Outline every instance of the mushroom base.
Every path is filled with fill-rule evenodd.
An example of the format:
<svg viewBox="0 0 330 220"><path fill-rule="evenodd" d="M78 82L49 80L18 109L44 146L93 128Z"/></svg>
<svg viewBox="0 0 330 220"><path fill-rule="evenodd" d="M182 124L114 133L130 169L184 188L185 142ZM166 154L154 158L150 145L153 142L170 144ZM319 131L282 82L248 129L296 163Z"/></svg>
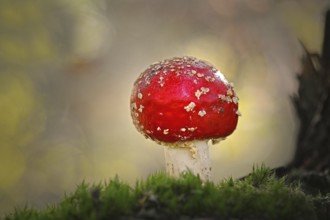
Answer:
<svg viewBox="0 0 330 220"><path fill-rule="evenodd" d="M209 147L206 141L195 141L191 143L190 148L184 147L171 147L165 146L164 151L165 153L166 171L170 176L178 177L180 174L189 170L194 174L197 175L204 181L210 180L211 164L209 154Z"/></svg>

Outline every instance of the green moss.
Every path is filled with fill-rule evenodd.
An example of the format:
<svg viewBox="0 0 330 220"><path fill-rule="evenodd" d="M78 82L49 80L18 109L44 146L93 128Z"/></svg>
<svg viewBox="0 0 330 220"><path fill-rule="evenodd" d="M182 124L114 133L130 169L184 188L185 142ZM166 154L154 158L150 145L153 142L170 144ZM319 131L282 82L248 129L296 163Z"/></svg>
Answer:
<svg viewBox="0 0 330 220"><path fill-rule="evenodd" d="M285 178L276 178L270 169L264 167L254 168L252 173L244 179L238 180L228 179L219 183L209 182L204 183L197 177L189 173L183 174L180 178L176 179L166 176L163 172L152 175L145 180L137 182L134 188L120 181L117 177L106 183L94 185L83 183L77 187L76 191L69 195L66 195L60 203L41 210L30 208L18 209L4 218L5 220L34 219L130 219L194 219L203 217L213 219L322 219L319 211L326 210L325 204L329 204L329 197L323 196L313 197L304 193L297 184L288 183Z"/></svg>

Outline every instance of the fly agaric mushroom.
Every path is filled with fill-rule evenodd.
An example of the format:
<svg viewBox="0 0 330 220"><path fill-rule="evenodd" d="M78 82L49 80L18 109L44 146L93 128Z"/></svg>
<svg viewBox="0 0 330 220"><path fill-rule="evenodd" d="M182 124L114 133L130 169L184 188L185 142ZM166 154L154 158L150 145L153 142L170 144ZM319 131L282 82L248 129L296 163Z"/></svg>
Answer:
<svg viewBox="0 0 330 220"><path fill-rule="evenodd" d="M238 98L235 93L233 88L233 84L228 82L220 71L210 64L193 57L176 57L162 61L153 64L141 74L134 84L130 102L132 119L135 126L140 133L160 144L165 145L165 152L166 170L169 175L174 176L178 176L183 172L189 170L193 173L200 176L202 180L210 180L211 165L209 155L208 140L218 141L223 139L229 135L235 130L240 114L238 108Z"/></svg>

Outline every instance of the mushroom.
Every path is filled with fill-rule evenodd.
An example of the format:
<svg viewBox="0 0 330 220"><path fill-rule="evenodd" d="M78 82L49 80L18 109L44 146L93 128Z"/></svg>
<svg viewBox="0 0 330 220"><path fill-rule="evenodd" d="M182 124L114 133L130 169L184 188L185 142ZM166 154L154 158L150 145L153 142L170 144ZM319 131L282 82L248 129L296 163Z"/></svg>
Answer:
<svg viewBox="0 0 330 220"><path fill-rule="evenodd" d="M212 140L216 142L222 140L233 132L237 125L239 113L238 106L238 98L234 91L233 84L228 82L222 73L212 65L206 62L193 57L188 57L177 57L159 62L153 64L142 73L135 82L130 100L131 114L134 124L138 131L146 137L151 139L162 145L165 145L165 154L166 170L169 175L177 177L183 172L189 170L203 180L210 180L211 166L208 142Z"/></svg>

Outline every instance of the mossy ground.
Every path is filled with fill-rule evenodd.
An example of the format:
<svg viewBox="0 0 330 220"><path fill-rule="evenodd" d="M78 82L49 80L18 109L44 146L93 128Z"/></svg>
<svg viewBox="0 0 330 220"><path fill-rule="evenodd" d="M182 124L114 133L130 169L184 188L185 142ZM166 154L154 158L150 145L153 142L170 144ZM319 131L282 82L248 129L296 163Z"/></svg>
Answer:
<svg viewBox="0 0 330 220"><path fill-rule="evenodd" d="M260 167L253 170L251 174L243 179L239 180L228 179L219 183L209 182L204 183L197 177L188 172L177 179L171 178L162 173L153 174L145 180L137 182L134 188L115 178L106 183L91 185L84 182L78 186L75 192L65 196L61 202L41 210L30 208L17 209L3 218L7 220L15 220L22 219L26 220L63 219L129 219L134 220L145 219L259 219L327 219L322 217L327 210L325 204L329 204L329 194L314 196L304 193L298 183L289 183L285 178L277 178L269 168Z"/></svg>

